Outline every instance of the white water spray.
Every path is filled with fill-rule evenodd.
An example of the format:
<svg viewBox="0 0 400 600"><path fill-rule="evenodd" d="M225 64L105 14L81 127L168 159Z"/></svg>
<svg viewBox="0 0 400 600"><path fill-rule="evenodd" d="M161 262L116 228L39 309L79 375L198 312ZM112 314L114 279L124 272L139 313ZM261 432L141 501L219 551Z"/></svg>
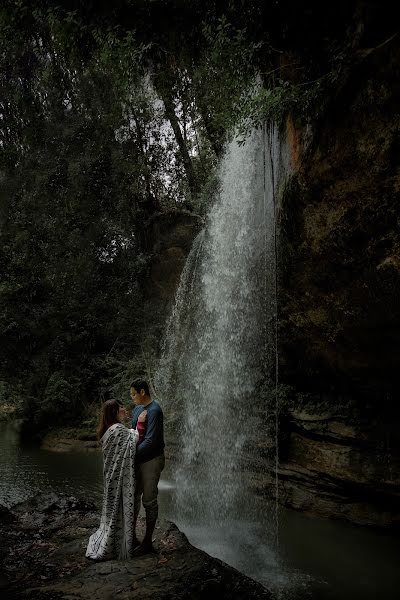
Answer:
<svg viewBox="0 0 400 600"><path fill-rule="evenodd" d="M272 498L277 494L277 447L278 425L277 365L277 278L276 205L279 186L285 178L288 162L276 128L266 127L253 132L243 145L234 140L228 147L220 168L220 191L218 200L210 211L205 229L196 240L184 270L164 342L164 349L155 383L165 410L168 436L174 449L174 468L177 510L181 518L193 522L222 523L228 519L255 518L253 499L257 494ZM277 508L268 517L271 535L277 540ZM264 475L267 469L276 471L275 490L268 489Z"/></svg>

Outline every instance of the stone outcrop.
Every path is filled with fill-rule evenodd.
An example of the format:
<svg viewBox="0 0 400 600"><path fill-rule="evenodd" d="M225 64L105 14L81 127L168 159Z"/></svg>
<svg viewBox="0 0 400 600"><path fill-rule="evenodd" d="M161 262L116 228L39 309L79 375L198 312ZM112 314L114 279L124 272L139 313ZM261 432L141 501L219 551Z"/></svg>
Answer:
<svg viewBox="0 0 400 600"><path fill-rule="evenodd" d="M131 560L95 562L85 558L85 551L89 535L98 527L99 513L95 506L87 502L70 497L62 497L51 495L42 495L18 505L11 510L0 508L0 533L2 541L0 552L0 597L9 600L27 599L38 600L75 599L110 600L114 599L203 600L213 597L230 600L247 598L257 600L272 598L271 593L262 586L220 561L193 547L173 523L161 522L155 533L156 553Z"/></svg>
<svg viewBox="0 0 400 600"><path fill-rule="evenodd" d="M147 246L152 254L149 277L146 283L146 296L154 299L158 299L168 304L173 301L180 277L186 258L190 251L194 238L204 224L201 217L188 211L181 210L169 213L155 213L149 222L147 228Z"/></svg>
<svg viewBox="0 0 400 600"><path fill-rule="evenodd" d="M95 431L96 425L92 422L84 422L79 428L75 427L61 427L53 429L45 435L41 441L41 449L60 453L69 452L82 452L84 453L100 451L100 446L97 440Z"/></svg>
<svg viewBox="0 0 400 600"><path fill-rule="evenodd" d="M41 449L57 452L94 452L99 451L99 444L94 440L85 440L63 437L60 438L51 434L47 434L44 438L41 444Z"/></svg>
<svg viewBox="0 0 400 600"><path fill-rule="evenodd" d="M314 410L312 413L299 410L288 413L282 436L285 438L281 448L279 475L279 488L280 502L309 514L325 517L345 519L358 524L400 529L400 459L398 451L382 443L380 433L383 426L376 422L365 423L354 421L350 423L348 419L334 411L322 413Z"/></svg>
<svg viewBox="0 0 400 600"><path fill-rule="evenodd" d="M147 327L145 345L149 353L158 354L160 350L159 346L162 339L166 322L172 309L181 274L195 238L204 225L203 218L187 210L182 209L164 213L154 213L146 223L143 234L144 240L144 247L149 257L146 274L143 283L144 298L146 299L142 308L146 318Z"/></svg>

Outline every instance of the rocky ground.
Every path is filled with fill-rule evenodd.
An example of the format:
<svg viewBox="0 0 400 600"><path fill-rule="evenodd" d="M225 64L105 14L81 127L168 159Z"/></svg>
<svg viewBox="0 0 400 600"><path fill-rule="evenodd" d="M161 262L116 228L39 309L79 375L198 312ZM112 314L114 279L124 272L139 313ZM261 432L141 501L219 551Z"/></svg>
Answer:
<svg viewBox="0 0 400 600"><path fill-rule="evenodd" d="M120 599L125 600L138 598L163 600L172 599L181 600L185 599L200 600L214 596L223 599L272 599L271 593L262 586L220 561L193 547L175 525L169 522L161 522L156 530L155 545L157 552L134 560L94 562L85 558L85 550L88 538L98 524L99 515L97 507L87 502L70 497L62 497L51 494L44 494L17 505L11 511L0 506L0 534L2 542L0 549L0 595L3 600L29 599L34 600L68 600L88 598L92 600Z"/></svg>

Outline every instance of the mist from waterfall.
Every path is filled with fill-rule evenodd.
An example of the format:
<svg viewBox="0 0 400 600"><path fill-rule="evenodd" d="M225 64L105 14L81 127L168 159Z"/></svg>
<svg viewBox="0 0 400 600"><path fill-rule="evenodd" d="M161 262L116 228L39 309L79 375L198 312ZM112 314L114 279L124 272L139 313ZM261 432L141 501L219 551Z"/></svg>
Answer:
<svg viewBox="0 0 400 600"><path fill-rule="evenodd" d="M274 469L277 457L277 411L275 391L276 363L276 248L275 208L276 193L286 174L288 163L286 147L281 141L276 127L266 127L254 131L242 145L235 139L227 148L219 170L220 189L218 197L208 215L206 226L196 239L182 275L173 311L167 327L162 355L154 383L165 413L168 444L173 448L173 470L176 488L176 508L181 522L221 524L234 520L251 520L259 516L259 498L275 497ZM274 538L277 526L273 502L265 502L262 516L268 523L269 534Z"/></svg>

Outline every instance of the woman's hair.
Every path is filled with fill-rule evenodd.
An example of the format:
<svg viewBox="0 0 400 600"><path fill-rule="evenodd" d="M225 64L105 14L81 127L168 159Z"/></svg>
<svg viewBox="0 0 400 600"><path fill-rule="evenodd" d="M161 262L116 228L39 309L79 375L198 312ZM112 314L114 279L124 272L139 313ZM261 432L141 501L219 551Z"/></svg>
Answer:
<svg viewBox="0 0 400 600"><path fill-rule="evenodd" d="M130 384L130 389L134 388L139 394L142 388L143 389L146 395L150 396L149 386L146 380L142 378L138 377L132 381L131 386Z"/></svg>
<svg viewBox="0 0 400 600"><path fill-rule="evenodd" d="M118 422L118 414L119 408L123 406L121 402L114 400L108 400L103 403L101 410L99 422L97 430L97 440L99 441L110 426Z"/></svg>

